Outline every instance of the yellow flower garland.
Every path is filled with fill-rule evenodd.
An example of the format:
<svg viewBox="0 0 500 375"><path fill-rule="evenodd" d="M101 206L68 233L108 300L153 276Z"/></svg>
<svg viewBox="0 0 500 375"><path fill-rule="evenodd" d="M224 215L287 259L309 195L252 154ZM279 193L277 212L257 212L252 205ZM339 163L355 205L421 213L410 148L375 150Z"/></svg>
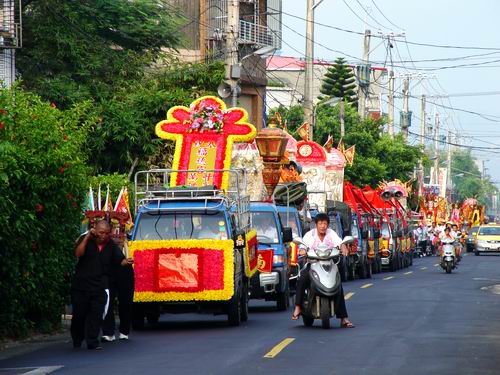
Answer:
<svg viewBox="0 0 500 375"><path fill-rule="evenodd" d="M222 250L224 255L224 274L223 278L225 287L221 290L206 290L198 292L155 292L151 291L145 292L134 292L134 302L159 302L182 301L227 301L234 295L234 242L231 240L141 240L139 241L133 241L129 242L129 248L130 256L133 257L135 252L148 250L167 249L188 249L199 248L207 250Z"/></svg>
<svg viewBox="0 0 500 375"><path fill-rule="evenodd" d="M169 109L167 113L167 119L156 124L155 131L158 137L174 141L175 145L174 157L172 165L172 170L178 170L181 157L183 142L183 135L166 132L162 129L162 125L165 124L179 121L173 115L174 111L179 109L190 112L190 108L183 106L174 106ZM231 165L233 142L248 142L254 139L257 133L256 128L251 124L247 122L248 118L248 112L243 108L236 107L234 108L229 108L228 111L235 110L241 111L243 115L241 119L235 122L235 124L248 126L251 130L249 134L243 135L229 135L227 138L226 149L224 150L225 156L223 163L223 169L230 169ZM215 101L220 105L220 109L226 112L226 105L222 100L214 96L204 96L195 100L190 106L194 106L198 103L206 99L210 99ZM221 185L221 189L228 191L227 190L229 186L229 174L224 171L222 178ZM171 177L170 186L172 187L176 186L177 180L177 173L173 172Z"/></svg>

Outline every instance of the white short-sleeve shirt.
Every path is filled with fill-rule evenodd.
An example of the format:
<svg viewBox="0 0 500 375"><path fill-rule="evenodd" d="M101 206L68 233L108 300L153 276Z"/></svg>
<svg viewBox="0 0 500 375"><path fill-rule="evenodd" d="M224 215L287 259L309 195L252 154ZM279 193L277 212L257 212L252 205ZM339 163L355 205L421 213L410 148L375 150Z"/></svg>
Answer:
<svg viewBox="0 0 500 375"><path fill-rule="evenodd" d="M314 250L318 245L323 244L329 247L338 247L341 245L342 241L335 231L329 228L328 228L325 236L322 242L317 234L317 229L313 229L306 233L303 238L303 241L305 245Z"/></svg>

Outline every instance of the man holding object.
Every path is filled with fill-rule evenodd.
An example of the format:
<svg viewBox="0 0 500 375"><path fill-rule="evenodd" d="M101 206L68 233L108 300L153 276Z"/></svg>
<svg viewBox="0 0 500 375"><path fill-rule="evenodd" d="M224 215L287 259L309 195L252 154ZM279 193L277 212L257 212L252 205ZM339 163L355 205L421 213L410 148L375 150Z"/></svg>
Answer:
<svg viewBox="0 0 500 375"><path fill-rule="evenodd" d="M78 239L75 249L75 255L78 259L71 289L71 296L73 313L71 325L71 333L74 347L79 348L85 338L89 350L101 349L98 340L98 336L109 295L108 288L108 281L109 267L113 264L125 266L133 263L133 258L126 258L116 244L110 240L111 227L107 221L100 221L88 233Z"/></svg>

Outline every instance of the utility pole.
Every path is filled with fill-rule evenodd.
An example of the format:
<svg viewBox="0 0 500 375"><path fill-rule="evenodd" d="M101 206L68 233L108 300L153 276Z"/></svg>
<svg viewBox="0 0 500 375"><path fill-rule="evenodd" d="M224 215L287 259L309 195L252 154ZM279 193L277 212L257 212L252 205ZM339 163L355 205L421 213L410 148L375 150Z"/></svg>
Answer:
<svg viewBox="0 0 500 375"><path fill-rule="evenodd" d="M447 189L448 187L451 191L451 186L452 180L451 175L452 169L451 171L452 151L452 147L451 142L452 144L452 134L450 130L448 130L448 134L447 139L448 143L447 156Z"/></svg>
<svg viewBox="0 0 500 375"><path fill-rule="evenodd" d="M409 112L409 76L406 76L403 81L403 88L402 92L403 96L403 110L401 114L400 120L401 126L401 130L404 140L406 141L408 137L408 130L411 124L411 112Z"/></svg>
<svg viewBox="0 0 500 375"><path fill-rule="evenodd" d="M439 128L440 124L439 113L436 113L435 116L434 138L434 150L435 154L434 167L434 184L439 184L439 139L438 141L439 135Z"/></svg>
<svg viewBox="0 0 500 375"><path fill-rule="evenodd" d="M340 124L340 133L342 139L345 135L345 103L343 98L341 98L341 100L339 104L339 108Z"/></svg>
<svg viewBox="0 0 500 375"><path fill-rule="evenodd" d="M313 75L314 43L314 0L307 0L306 27L306 45L305 68L305 78L304 101L304 118L305 122L309 123L309 139L313 140L313 129L314 125L313 110Z"/></svg>
<svg viewBox="0 0 500 375"><path fill-rule="evenodd" d="M421 119L420 130L420 145L422 148L423 153L425 149L425 128L426 122L425 124L426 112L425 107L426 103L426 99L425 95L421 95L421 111L420 115ZM423 190L424 178L424 174L423 161L421 156L418 162L418 195L422 197Z"/></svg>
<svg viewBox="0 0 500 375"><path fill-rule="evenodd" d="M363 64L358 69L358 83L359 87L358 100L358 112L361 119L365 119L366 115L366 102L368 98L369 94L370 75L369 54L370 48L371 30L365 30L363 46Z"/></svg>
<svg viewBox="0 0 500 375"><path fill-rule="evenodd" d="M394 81L395 79L393 70L391 70L389 74L389 78L388 109L388 132L391 138L395 137L394 136Z"/></svg>
<svg viewBox="0 0 500 375"><path fill-rule="evenodd" d="M226 37L225 71L225 80L231 87L232 92L231 99L231 106L234 107L237 105L237 100L238 92L237 88L240 77L240 68L238 62L238 50L239 28L239 0L228 0L228 5Z"/></svg>

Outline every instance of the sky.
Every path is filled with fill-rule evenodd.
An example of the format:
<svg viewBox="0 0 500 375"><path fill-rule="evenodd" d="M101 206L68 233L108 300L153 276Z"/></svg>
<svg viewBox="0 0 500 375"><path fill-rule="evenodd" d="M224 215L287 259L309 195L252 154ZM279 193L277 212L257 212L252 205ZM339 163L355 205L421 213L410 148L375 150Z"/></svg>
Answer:
<svg viewBox="0 0 500 375"><path fill-rule="evenodd" d="M433 124L436 111L441 119L441 135L446 135L448 129L461 136L461 143L466 146L488 148L472 152L477 159L485 161L486 174L491 176L491 180L500 187L500 35L498 28L500 9L500 0L477 0L473 2L462 0L404 0L323 0L315 10L314 58L329 60L344 57L350 63L360 63L363 47L363 35L334 30L330 26L361 33L370 28L372 35L405 34L405 37L396 37L389 55L386 39L371 37L370 58L372 65L390 67L391 54L396 76L411 73L410 95L419 97L423 94L441 96L427 99L427 121ZM304 57L305 45L305 34L306 0L282 0L283 45L279 55ZM410 99L409 109L414 112L410 132L420 133L420 99ZM398 112L402 107L402 99L395 98L395 121L397 126L399 122ZM420 46L411 43L419 43L446 46L473 47L482 49ZM395 85L396 91L401 93L403 79L397 78ZM409 143L419 143L415 136L410 136ZM431 102L452 108L436 107ZM422 60L446 59L446 61L423 61ZM461 67L447 68L455 65L470 65ZM471 114L460 110L475 112L481 115ZM433 69L447 67L436 70L418 70L414 69ZM461 171L451 171L455 175Z"/></svg>

